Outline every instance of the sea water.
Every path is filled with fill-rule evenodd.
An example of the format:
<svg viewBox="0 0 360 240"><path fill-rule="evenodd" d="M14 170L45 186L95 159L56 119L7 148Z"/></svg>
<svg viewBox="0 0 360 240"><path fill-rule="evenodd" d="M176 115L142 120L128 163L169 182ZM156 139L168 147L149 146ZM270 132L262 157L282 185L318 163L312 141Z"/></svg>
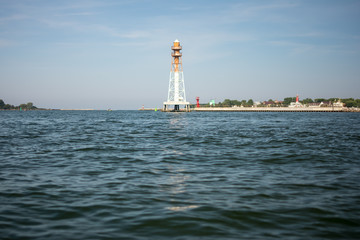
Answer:
<svg viewBox="0 0 360 240"><path fill-rule="evenodd" d="M279 113L213 112L170 113L139 111L0 111L0 239L216 239L360 239L360 113Z"/></svg>

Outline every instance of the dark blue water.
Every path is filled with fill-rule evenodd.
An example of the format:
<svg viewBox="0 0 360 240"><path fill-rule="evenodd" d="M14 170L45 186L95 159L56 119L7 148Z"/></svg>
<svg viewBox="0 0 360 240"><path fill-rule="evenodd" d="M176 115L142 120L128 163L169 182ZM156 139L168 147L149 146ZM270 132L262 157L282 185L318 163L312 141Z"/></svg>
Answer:
<svg viewBox="0 0 360 240"><path fill-rule="evenodd" d="M7 239L342 239L360 239L360 113L170 113L134 111L31 111L26 112L0 111L0 239Z"/></svg>

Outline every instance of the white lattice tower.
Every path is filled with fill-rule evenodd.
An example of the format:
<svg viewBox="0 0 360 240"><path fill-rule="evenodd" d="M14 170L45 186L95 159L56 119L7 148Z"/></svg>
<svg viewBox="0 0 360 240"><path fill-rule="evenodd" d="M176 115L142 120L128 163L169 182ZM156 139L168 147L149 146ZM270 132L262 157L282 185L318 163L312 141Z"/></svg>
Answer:
<svg viewBox="0 0 360 240"><path fill-rule="evenodd" d="M172 47L171 46L172 52L171 54L172 56L171 68L169 80L168 98L164 105L163 110L165 111L169 110L169 106L172 105L174 106L174 111L180 111L180 105L184 105L186 111L189 111L189 102L186 102L185 86L183 73L182 62L182 53L180 52L182 49L178 40L175 40Z"/></svg>

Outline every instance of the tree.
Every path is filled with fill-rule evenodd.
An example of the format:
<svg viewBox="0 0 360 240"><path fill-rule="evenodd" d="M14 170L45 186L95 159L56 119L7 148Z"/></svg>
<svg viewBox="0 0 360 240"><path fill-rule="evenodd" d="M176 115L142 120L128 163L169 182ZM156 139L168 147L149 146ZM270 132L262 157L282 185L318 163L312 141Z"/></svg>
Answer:
<svg viewBox="0 0 360 240"><path fill-rule="evenodd" d="M344 99L342 100L346 107L353 107L357 105L355 100L352 98L347 98L349 99Z"/></svg>
<svg viewBox="0 0 360 240"><path fill-rule="evenodd" d="M231 100L229 99L225 99L222 104L224 106L230 107L231 105Z"/></svg>
<svg viewBox="0 0 360 240"><path fill-rule="evenodd" d="M25 104L20 104L19 106L22 110L27 109L27 105Z"/></svg>
<svg viewBox="0 0 360 240"><path fill-rule="evenodd" d="M356 99L355 101L356 103L356 107L358 107L359 109L360 105L360 99Z"/></svg>
<svg viewBox="0 0 360 240"><path fill-rule="evenodd" d="M290 105L291 102L295 102L296 101L296 97L286 97L288 98L284 98L283 104L286 106Z"/></svg>
<svg viewBox="0 0 360 240"><path fill-rule="evenodd" d="M5 105L4 101L1 99L0 100L0 109L4 109Z"/></svg>
<svg viewBox="0 0 360 240"><path fill-rule="evenodd" d="M317 98L319 99L315 99L315 101L316 103L320 103L326 101L326 99L322 98Z"/></svg>
<svg viewBox="0 0 360 240"><path fill-rule="evenodd" d="M26 105L26 109L30 110L34 108L33 103L32 102L28 102Z"/></svg>
<svg viewBox="0 0 360 240"><path fill-rule="evenodd" d="M237 100L231 100L231 105L234 106L240 106L241 104L242 103Z"/></svg>
<svg viewBox="0 0 360 240"><path fill-rule="evenodd" d="M313 103L314 102L311 98L307 98L301 101L303 104Z"/></svg>
<svg viewBox="0 0 360 240"><path fill-rule="evenodd" d="M254 104L253 100L251 99L249 99L247 103L248 106L253 106Z"/></svg>
<svg viewBox="0 0 360 240"><path fill-rule="evenodd" d="M9 109L7 110L11 109L15 109L15 107L14 106L9 104L5 104L4 109Z"/></svg>

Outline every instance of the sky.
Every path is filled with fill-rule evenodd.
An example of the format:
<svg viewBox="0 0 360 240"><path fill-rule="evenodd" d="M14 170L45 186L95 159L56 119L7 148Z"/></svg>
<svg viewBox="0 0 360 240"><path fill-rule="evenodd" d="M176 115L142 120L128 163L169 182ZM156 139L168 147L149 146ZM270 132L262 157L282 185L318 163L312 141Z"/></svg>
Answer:
<svg viewBox="0 0 360 240"><path fill-rule="evenodd" d="M137 109L141 107L161 107L167 96L171 63L171 44L178 38L183 48L183 67L187 100L194 104L199 96L200 102L205 103L213 99L218 102L228 99L263 101L270 99L279 100L299 94L300 98L360 98L360 0L217 0L185 0L181 1L139 0L0 0L0 98L6 103L17 105L32 101L36 107L72 109Z"/></svg>

